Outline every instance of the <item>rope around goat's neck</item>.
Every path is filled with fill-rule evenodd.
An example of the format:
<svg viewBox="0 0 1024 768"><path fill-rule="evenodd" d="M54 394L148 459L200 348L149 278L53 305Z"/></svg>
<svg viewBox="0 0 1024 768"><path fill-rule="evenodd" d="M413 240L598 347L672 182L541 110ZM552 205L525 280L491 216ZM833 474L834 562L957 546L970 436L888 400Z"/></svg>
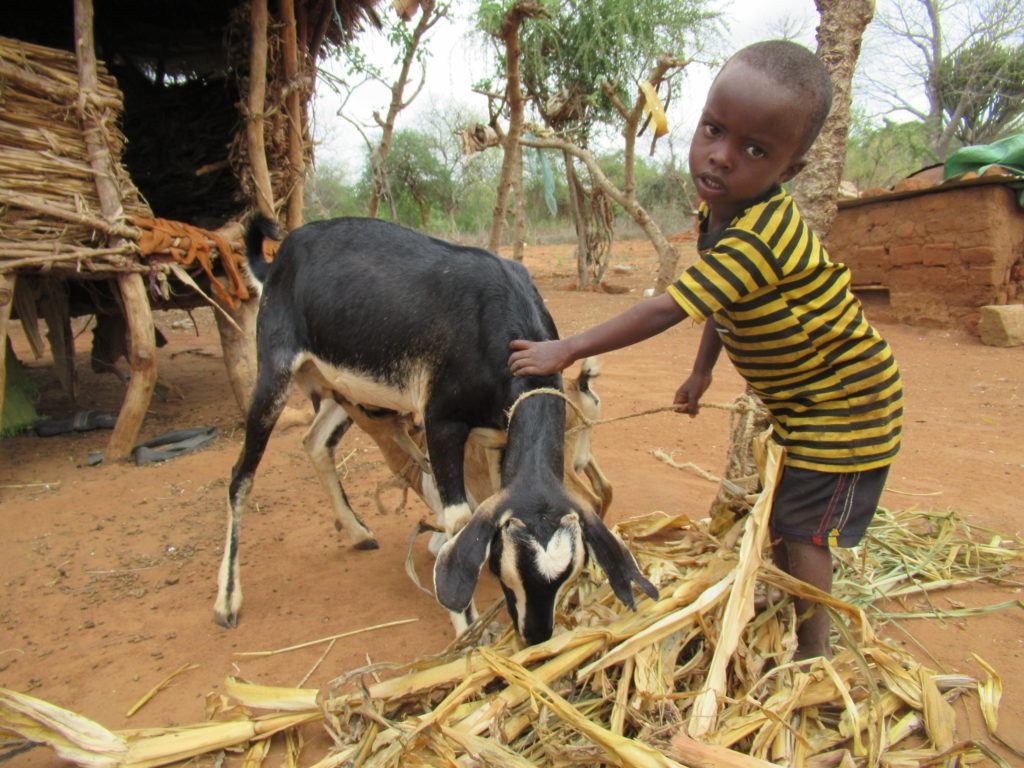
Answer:
<svg viewBox="0 0 1024 768"><path fill-rule="evenodd" d="M511 425L513 414L521 403L528 398L537 395L552 395L560 397L573 408L582 423L569 430L572 432L603 424L626 420L642 416L668 412L678 412L679 406L674 405L657 407L619 416L603 419L591 420L585 415L577 404L560 390L550 387L544 387L531 390L521 394L507 411L507 423ZM759 410L759 406L745 395L739 402L731 403L700 403L699 408L709 408L728 411L736 413L742 413Z"/></svg>

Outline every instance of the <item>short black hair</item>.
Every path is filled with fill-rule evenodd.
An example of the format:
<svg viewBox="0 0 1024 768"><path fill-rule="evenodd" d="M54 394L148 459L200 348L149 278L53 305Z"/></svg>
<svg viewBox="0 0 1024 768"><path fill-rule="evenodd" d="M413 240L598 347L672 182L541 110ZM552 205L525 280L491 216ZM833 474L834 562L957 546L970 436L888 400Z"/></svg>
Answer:
<svg viewBox="0 0 1024 768"><path fill-rule="evenodd" d="M830 112L832 101L832 86L828 70L822 60L802 45L786 40L769 40L756 43L742 49L732 56L726 64L739 61L763 73L805 100L808 108L801 153L806 152L814 142Z"/></svg>

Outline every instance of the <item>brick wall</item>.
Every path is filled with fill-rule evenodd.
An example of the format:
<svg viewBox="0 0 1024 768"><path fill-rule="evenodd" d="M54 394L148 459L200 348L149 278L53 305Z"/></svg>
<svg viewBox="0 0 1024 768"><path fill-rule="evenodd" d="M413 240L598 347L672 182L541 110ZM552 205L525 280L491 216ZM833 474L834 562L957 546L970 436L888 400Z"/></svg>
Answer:
<svg viewBox="0 0 1024 768"><path fill-rule="evenodd" d="M976 326L979 306L1024 302L1024 213L1016 201L1016 193L1005 185L995 184L944 189L940 188L899 199L884 198L864 204L841 207L826 244L832 260L845 263L851 268L854 289L867 289L865 295L877 298L888 289L888 303L865 301L869 316L889 315L893 319L911 324L946 326Z"/></svg>

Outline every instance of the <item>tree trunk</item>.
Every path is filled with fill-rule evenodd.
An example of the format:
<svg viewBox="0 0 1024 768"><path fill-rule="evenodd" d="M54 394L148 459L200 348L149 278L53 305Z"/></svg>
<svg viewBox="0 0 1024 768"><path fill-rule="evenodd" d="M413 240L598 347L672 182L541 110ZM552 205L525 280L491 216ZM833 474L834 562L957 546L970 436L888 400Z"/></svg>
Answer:
<svg viewBox="0 0 1024 768"><path fill-rule="evenodd" d="M524 146L561 150L581 159L587 166L593 180L610 198L624 209L644 231L654 246L658 255L659 266L656 289L662 293L676 277L675 268L678 258L678 254L649 214L635 199L627 198L602 171L596 159L590 151L578 147L564 140L556 138L536 138L522 141Z"/></svg>
<svg viewBox="0 0 1024 768"><path fill-rule="evenodd" d="M598 186L590 192L590 226L587 239L588 247L588 263L591 273L592 283L597 286L601 284L610 263L614 240L614 209L607 194Z"/></svg>
<svg viewBox="0 0 1024 768"><path fill-rule="evenodd" d="M523 262L525 235L525 198L523 172L522 146L517 146L517 162L513 177L514 181L514 197L515 203L513 225L513 242L512 257L514 261Z"/></svg>
<svg viewBox="0 0 1024 768"><path fill-rule="evenodd" d="M382 139L381 146L372 151L370 159L371 181L371 192L368 207L368 216L375 219L379 213L379 204L382 199L387 202L391 220L397 221L397 210L391 191L384 160L379 152L385 148L385 139ZM389 148L391 139L389 134L386 140L386 144Z"/></svg>
<svg viewBox="0 0 1024 768"><path fill-rule="evenodd" d="M528 0L517 0L505 17L501 31L501 38L506 50L506 61L507 83L506 92L510 110L509 128L505 138L503 161L498 186L488 246L490 250L496 252L501 242L509 194L517 161L519 146L523 128L525 101L521 88L519 29L525 19L543 14L543 6Z"/></svg>
<svg viewBox="0 0 1024 768"><path fill-rule="evenodd" d="M577 247L576 251L578 278L578 290L585 290L589 285L589 272L587 266L588 261L585 210L582 204L582 190L575 170L572 156L567 150L563 150L563 155L565 162L568 191L570 202L570 208L577 236Z"/></svg>
<svg viewBox="0 0 1024 768"><path fill-rule="evenodd" d="M803 218L823 241L827 236L837 211L836 201L845 163L852 93L851 85L864 31L874 12L874 0L816 0L820 16L817 52L828 68L833 90L832 109L816 141L807 154L807 166L794 182L793 194Z"/></svg>
<svg viewBox="0 0 1024 768"><path fill-rule="evenodd" d="M132 376L106 451L108 460L128 459L139 432L156 383L155 333L151 311L141 275L135 271L118 274L117 280L130 336L130 363ZM96 103L98 81L93 32L93 8L90 0L75 0L74 5L76 56L81 94L79 108L84 137L103 215L111 224L123 224L124 213L103 126L108 115L102 113ZM123 237L114 240L115 247L124 243Z"/></svg>

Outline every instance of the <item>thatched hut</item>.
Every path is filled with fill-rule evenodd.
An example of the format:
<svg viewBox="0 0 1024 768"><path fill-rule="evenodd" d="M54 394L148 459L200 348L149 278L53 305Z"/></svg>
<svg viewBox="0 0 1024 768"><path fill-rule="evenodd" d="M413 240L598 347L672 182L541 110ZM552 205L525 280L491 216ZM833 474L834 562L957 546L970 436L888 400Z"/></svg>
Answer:
<svg viewBox="0 0 1024 768"><path fill-rule="evenodd" d="M252 338L255 304L238 272L240 221L255 208L291 229L301 224L304 180L312 155L308 113L317 63L367 25L379 25L374 0L246 0L162 0L140 4L114 0L41 0L14 5L0 19L0 401L2 405L8 322L20 318L33 345L40 347L37 319L43 316L60 381L73 398L75 381L70 317L92 313L121 339L132 373L106 457L127 458L139 432L156 378L154 308L192 306L208 296L222 309L217 314L228 372L239 404L244 407L253 371Z"/></svg>

